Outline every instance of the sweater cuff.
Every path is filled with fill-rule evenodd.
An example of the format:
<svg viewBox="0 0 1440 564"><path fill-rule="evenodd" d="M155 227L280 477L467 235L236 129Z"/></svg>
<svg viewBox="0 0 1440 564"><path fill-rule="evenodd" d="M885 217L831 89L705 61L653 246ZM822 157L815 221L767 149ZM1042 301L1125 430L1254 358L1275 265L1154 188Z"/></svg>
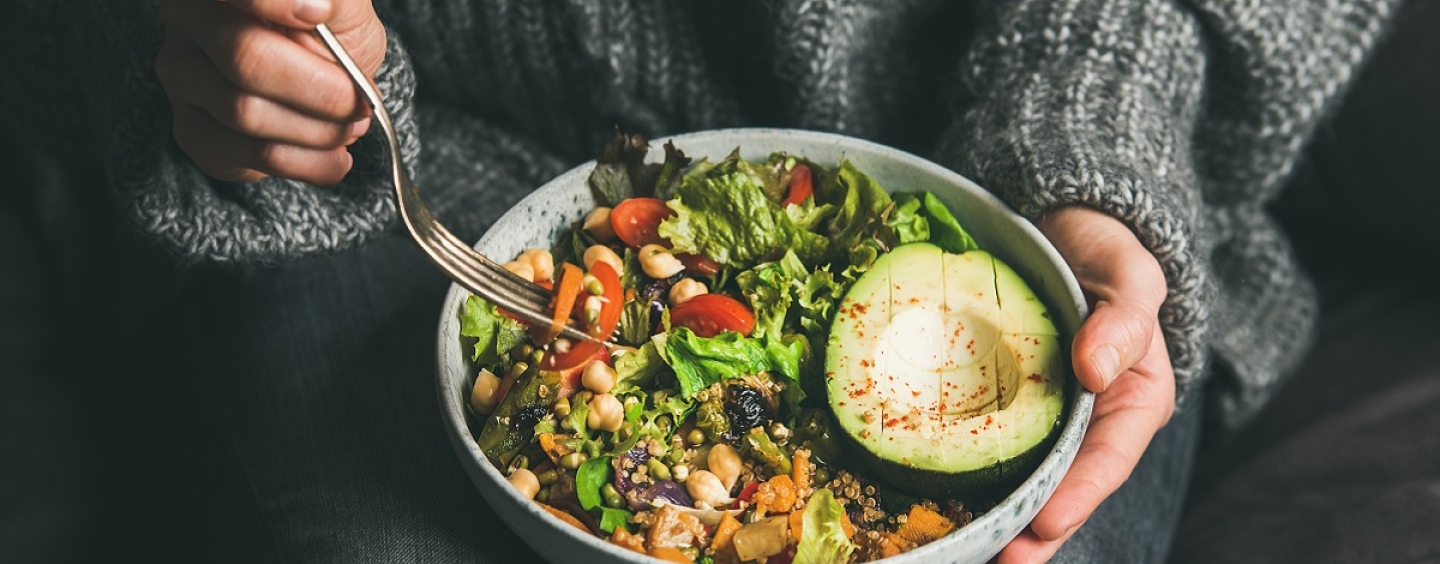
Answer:
<svg viewBox="0 0 1440 564"><path fill-rule="evenodd" d="M1072 204L1098 209L1126 223L1158 261L1168 282L1168 296L1159 313L1181 397L1206 371L1207 303L1213 293L1207 272L1197 177L1187 151L1201 100L1200 88L1205 66L1199 28L1192 17L1167 2L1122 2L1095 0L1061 3L1018 0L1001 5L965 66L961 119L947 131L938 160L996 193L1022 215L1034 220L1051 210ZM1114 30L1137 29L1135 22L1146 22L1143 40L1130 40Z"/></svg>
<svg viewBox="0 0 1440 564"><path fill-rule="evenodd" d="M388 171L388 150L378 126L350 147L355 163L347 177L334 187L318 187L301 182L273 177L246 183L220 182L199 171L173 140L170 106L153 72L153 62L136 60L127 77L127 99L138 101L127 114L120 117L107 164L121 205L142 231L184 262L245 263L278 263L311 253L337 251L355 246L392 223L395 216L394 189ZM420 149L413 109L415 78L409 59L395 32L387 30L387 55L375 78L401 139L401 156L412 176Z"/></svg>

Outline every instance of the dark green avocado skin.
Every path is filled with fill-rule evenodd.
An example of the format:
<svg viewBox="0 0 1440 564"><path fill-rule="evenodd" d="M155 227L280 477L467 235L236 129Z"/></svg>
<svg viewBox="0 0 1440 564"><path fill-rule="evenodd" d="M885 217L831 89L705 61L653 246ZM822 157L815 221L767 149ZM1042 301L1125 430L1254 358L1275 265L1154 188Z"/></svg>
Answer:
<svg viewBox="0 0 1440 564"><path fill-rule="evenodd" d="M1013 492L1025 479L1031 475L1050 450L1059 434L1062 418L1057 420L1046 439L1017 456L984 468L956 473L947 473L915 468L881 458L862 446L847 434L842 433L847 456L862 463L867 473L883 481L888 487L910 495L935 500L958 499L975 504L993 504Z"/></svg>

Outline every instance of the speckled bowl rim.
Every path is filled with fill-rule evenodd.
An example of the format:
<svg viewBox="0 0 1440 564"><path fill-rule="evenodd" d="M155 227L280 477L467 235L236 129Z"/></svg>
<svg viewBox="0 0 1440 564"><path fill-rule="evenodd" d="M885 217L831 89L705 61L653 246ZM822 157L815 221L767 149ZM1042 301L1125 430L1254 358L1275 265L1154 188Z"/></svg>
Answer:
<svg viewBox="0 0 1440 564"><path fill-rule="evenodd" d="M826 155L850 158L862 169L880 179L893 167L957 189L957 193L939 193L982 247L1011 264L1048 304L1063 335L1072 335L1088 312L1084 297L1065 261L1033 225L987 191L961 175L914 154L861 139L835 134L795 129L741 128L702 131L652 140L653 149L671 141L688 155L721 158L737 146L747 158L762 157L778 149L827 163ZM551 562L572 561L650 563L661 561L620 548L573 528L516 493L476 446L466 414L468 370L458 331L458 314L469 291L452 283L443 302L437 336L437 392L448 435L466 471L487 502L516 535ZM986 562L1021 532L1048 498L1073 460L1090 419L1094 395L1077 385L1072 375L1065 423L1051 450L1034 473L999 504L949 536L906 553L879 561L888 564L913 564L941 562ZM564 228L594 205L584 182L596 163L591 161L565 172L532 193L506 212L475 245L490 257L508 257L529 246L549 247ZM1017 260L1025 248L1040 255L1038 263ZM536 214L540 223L554 224L550 231L535 230ZM529 238L515 238L508 231L534 231ZM913 189L880 181L889 191ZM980 206L956 208L959 199ZM1002 242L1001 237L1018 237L1018 241ZM1041 277L1056 284L1035 284ZM652 149L650 157L657 158L661 151Z"/></svg>

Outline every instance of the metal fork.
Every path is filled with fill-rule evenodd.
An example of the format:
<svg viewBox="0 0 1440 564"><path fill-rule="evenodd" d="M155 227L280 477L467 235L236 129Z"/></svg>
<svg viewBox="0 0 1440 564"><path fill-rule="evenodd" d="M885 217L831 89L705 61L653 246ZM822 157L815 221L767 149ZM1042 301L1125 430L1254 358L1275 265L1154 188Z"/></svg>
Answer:
<svg viewBox="0 0 1440 564"><path fill-rule="evenodd" d="M414 240L436 266L458 284L520 318L546 327L551 323L551 293L542 287L507 270L466 244L441 224L422 200L417 188L404 171L399 152L398 138L391 118L376 87L371 83L328 27L321 23L316 30L321 39L338 60L372 108L387 140L398 211L404 224ZM562 331L560 336L586 341L601 342L576 326L572 319Z"/></svg>

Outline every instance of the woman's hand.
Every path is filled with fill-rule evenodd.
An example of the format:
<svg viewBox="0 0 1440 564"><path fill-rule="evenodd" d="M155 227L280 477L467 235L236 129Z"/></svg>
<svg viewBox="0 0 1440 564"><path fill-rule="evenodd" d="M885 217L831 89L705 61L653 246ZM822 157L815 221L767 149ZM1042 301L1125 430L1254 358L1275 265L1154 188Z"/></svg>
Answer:
<svg viewBox="0 0 1440 564"><path fill-rule="evenodd" d="M156 73L172 104L174 136L180 147L203 172L219 180L250 181L273 175L324 185L338 184L353 164L346 147L360 137L369 127L369 109L347 76L312 30L319 23L328 23L364 71L371 78L380 66L386 51L385 30L368 0L162 0L159 12L167 33L155 65Z"/></svg>
<svg viewBox="0 0 1440 564"><path fill-rule="evenodd" d="M1050 213L1037 224L1074 270L1092 311L1072 342L1072 363L1080 383L1097 394L1090 426L1071 468L1028 528L1005 548L997 558L1001 564L1045 562L1127 478L1157 431L1167 422L1173 411L1175 395L1174 375L1157 316L1168 289L1159 264L1122 222L1090 208L1066 207Z"/></svg>

